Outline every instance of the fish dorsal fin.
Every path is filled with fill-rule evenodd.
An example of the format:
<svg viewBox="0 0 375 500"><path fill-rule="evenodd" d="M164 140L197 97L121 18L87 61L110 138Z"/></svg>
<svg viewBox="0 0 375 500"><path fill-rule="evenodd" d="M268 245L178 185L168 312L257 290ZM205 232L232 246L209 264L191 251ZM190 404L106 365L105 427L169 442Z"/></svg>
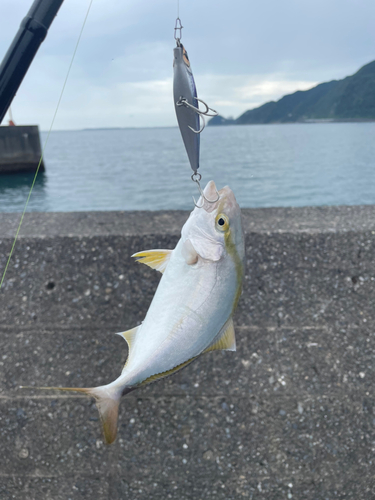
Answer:
<svg viewBox="0 0 375 500"><path fill-rule="evenodd" d="M207 348L204 352L209 352L215 350L219 350L236 351L236 344L234 326L232 317L230 317L216 338L213 344Z"/></svg>
<svg viewBox="0 0 375 500"><path fill-rule="evenodd" d="M143 263L150 267L159 271L162 273L164 272L170 259L173 250L159 249L152 249L154 250L143 251L133 254L132 257L136 258L137 262Z"/></svg>
<svg viewBox="0 0 375 500"><path fill-rule="evenodd" d="M126 341L128 345L129 350L129 352L131 348L135 338L137 332L140 327L141 326L138 326L130 330L124 332L120 332L116 333L118 335L123 337Z"/></svg>

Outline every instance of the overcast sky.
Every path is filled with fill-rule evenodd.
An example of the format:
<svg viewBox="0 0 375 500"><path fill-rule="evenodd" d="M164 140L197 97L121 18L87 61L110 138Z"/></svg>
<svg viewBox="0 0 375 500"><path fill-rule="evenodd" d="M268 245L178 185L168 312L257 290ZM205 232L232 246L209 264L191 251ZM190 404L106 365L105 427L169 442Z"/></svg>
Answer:
<svg viewBox="0 0 375 500"><path fill-rule="evenodd" d="M184 26L182 40L188 52L194 74L199 96L224 116L238 116L247 110L295 91L309 88L320 82L342 78L355 72L363 65L375 59L375 0L264 0L260 1L238 0L180 0L180 17ZM176 126L172 97L172 52L174 45L173 31L177 10L177 0L94 0L56 120L54 130L96 127L121 127ZM49 128L80 30L90 1L86 0L65 0L11 107L17 124L39 124L44 131ZM0 0L0 59L4 55L33 0Z"/></svg>

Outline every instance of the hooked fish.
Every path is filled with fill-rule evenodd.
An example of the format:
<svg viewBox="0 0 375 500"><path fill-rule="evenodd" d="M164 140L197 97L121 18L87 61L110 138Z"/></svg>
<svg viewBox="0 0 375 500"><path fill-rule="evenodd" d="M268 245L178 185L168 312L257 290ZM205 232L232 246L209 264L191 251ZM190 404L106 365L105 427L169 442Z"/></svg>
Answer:
<svg viewBox="0 0 375 500"><path fill-rule="evenodd" d="M232 317L241 293L244 268L244 241L240 208L231 189L226 186L219 191L219 201L209 204L201 197L202 208L195 208L182 229L181 237L174 250L159 249L140 252L132 255L140 262L163 273L162 277L146 316L141 325L120 334L126 341L129 349L128 357L120 376L109 384L93 388L48 388L82 392L95 398L102 424L105 441L109 444L115 440L117 432L119 404L121 397L139 387L173 374L187 365L204 353L215 350L236 351L235 336ZM214 182L210 181L204 190L204 194L207 198L217 192Z"/></svg>

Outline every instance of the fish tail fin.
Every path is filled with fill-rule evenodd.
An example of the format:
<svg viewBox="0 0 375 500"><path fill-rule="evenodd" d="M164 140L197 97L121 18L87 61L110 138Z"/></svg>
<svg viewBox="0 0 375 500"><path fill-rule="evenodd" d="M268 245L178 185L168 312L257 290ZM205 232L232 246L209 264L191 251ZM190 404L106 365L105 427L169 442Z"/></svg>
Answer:
<svg viewBox="0 0 375 500"><path fill-rule="evenodd" d="M114 393L110 393L105 386L102 386L91 389L90 395L94 397L96 401L96 405L98 409L102 427L103 434L106 444L111 444L115 441L117 434L119 406L121 395L118 391Z"/></svg>
<svg viewBox="0 0 375 500"><path fill-rule="evenodd" d="M45 390L56 390L74 392L79 392L95 398L102 426L103 434L106 444L111 444L116 440L117 431L119 408L119 404L121 396L121 392L108 390L108 386L101 386L93 388L80 388L58 387L28 387L22 386L19 388L25 388Z"/></svg>

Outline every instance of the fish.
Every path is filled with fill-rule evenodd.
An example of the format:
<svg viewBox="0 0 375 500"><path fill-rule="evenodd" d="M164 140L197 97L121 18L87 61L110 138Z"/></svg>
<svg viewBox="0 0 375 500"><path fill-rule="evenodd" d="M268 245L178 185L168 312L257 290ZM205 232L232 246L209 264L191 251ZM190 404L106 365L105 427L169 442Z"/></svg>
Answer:
<svg viewBox="0 0 375 500"><path fill-rule="evenodd" d="M244 271L245 247L240 208L231 189L227 186L219 191L219 200L213 204L200 197L202 208L195 208L182 228L181 237L174 249L156 249L138 252L131 257L163 274L144 320L140 325L119 334L127 342L129 350L127 360L119 377L109 384L91 388L68 388L58 387L42 388L81 392L95 398L100 417L105 443L110 444L114 442L117 434L119 406L121 397L140 387L173 374L186 366L203 354L216 350L236 351L233 315L241 294ZM202 193L209 198L217 192L214 181L209 181Z"/></svg>

